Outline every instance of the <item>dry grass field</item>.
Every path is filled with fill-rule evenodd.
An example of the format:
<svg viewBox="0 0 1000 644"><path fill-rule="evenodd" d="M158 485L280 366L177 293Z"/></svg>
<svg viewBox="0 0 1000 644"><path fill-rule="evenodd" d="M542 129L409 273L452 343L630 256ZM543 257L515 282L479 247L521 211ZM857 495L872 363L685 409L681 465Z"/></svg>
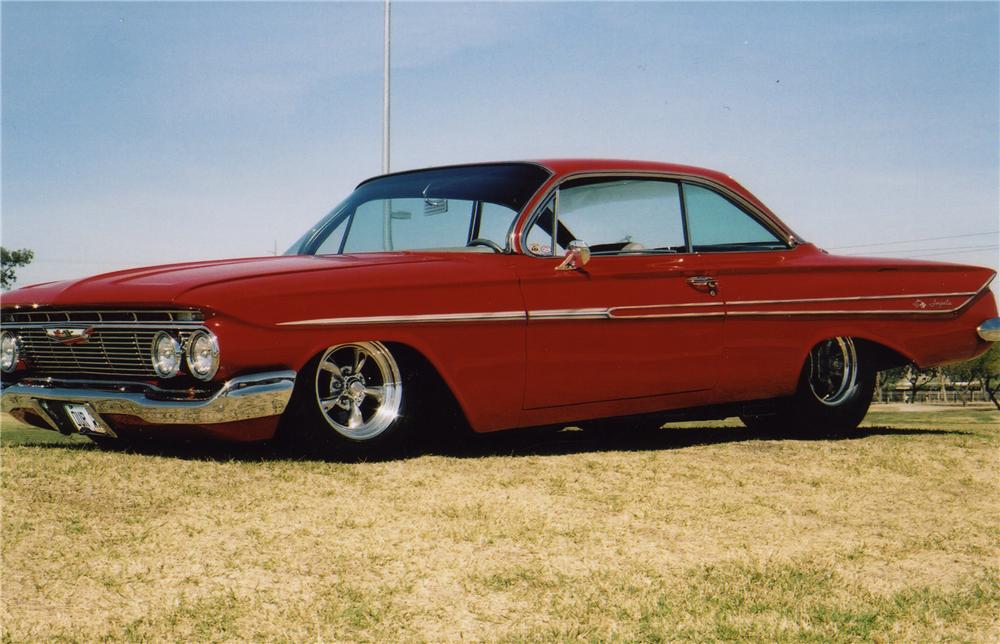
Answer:
<svg viewBox="0 0 1000 644"><path fill-rule="evenodd" d="M5 418L2 439L2 621L3 641L184 640L387 641L538 640L997 641L1000 637L1000 480L998 476L1000 414L982 409L919 413L881 409L870 414L863 431L844 439L786 440L757 437L731 423L691 425L634 433L583 431L494 437L393 462L341 463L276 456L262 449L134 454L101 452L86 441L18 427Z"/></svg>

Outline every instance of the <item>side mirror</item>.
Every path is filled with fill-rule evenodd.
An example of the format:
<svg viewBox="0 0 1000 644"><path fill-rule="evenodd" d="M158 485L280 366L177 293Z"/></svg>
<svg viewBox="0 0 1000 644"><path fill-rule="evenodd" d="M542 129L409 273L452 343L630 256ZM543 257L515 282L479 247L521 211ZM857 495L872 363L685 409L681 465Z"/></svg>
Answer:
<svg viewBox="0 0 1000 644"><path fill-rule="evenodd" d="M559 271L580 270L590 261L591 255L590 249L585 242L578 240L573 240L568 245L564 259L555 269Z"/></svg>

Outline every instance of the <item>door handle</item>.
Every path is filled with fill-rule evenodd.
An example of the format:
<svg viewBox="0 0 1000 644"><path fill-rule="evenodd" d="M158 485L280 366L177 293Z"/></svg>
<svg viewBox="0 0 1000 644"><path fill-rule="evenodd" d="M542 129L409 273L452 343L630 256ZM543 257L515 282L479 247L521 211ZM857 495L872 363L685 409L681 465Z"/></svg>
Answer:
<svg viewBox="0 0 1000 644"><path fill-rule="evenodd" d="M718 284L714 277L702 275L698 275L687 279L688 284L695 288L707 290L710 295L713 296L717 295Z"/></svg>

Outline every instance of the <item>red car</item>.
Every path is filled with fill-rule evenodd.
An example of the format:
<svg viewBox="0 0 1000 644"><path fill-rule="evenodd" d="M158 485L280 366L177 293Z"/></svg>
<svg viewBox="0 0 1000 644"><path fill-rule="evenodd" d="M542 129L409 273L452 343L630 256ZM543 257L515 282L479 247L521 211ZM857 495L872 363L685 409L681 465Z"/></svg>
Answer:
<svg viewBox="0 0 1000 644"><path fill-rule="evenodd" d="M379 450L439 421L438 412L455 405L476 432L641 415L708 419L739 415L749 427L807 431L854 428L869 408L876 371L912 361L923 367L967 359L984 352L1000 333L989 268L929 262L833 256L800 238L749 192L723 173L683 165L611 160L550 160L453 166L397 173L368 179L282 256L156 266L22 288L5 295L2 311L2 410L32 425L98 438L202 436L254 442L284 433L339 452Z"/></svg>

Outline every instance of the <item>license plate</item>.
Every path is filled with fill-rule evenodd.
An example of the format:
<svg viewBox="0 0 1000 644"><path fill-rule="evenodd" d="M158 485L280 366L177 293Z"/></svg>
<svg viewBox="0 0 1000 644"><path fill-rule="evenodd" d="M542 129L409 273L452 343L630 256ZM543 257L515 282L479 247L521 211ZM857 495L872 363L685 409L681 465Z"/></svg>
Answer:
<svg viewBox="0 0 1000 644"><path fill-rule="evenodd" d="M103 434L106 433L102 425L95 417L85 405L77 404L66 404L65 409L70 419L78 431L82 432Z"/></svg>

